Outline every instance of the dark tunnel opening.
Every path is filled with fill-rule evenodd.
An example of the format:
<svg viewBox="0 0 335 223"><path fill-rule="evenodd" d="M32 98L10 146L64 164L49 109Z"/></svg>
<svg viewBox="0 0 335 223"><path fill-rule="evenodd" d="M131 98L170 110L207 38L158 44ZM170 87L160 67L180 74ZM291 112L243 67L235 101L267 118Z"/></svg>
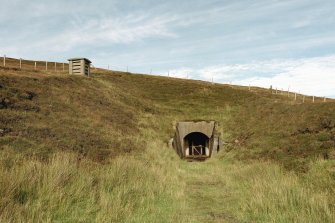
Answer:
<svg viewBox="0 0 335 223"><path fill-rule="evenodd" d="M205 134L198 132L193 132L185 136L184 141L185 145L185 149L188 149L188 152L189 156L206 156L206 146L207 148L209 143L209 139Z"/></svg>

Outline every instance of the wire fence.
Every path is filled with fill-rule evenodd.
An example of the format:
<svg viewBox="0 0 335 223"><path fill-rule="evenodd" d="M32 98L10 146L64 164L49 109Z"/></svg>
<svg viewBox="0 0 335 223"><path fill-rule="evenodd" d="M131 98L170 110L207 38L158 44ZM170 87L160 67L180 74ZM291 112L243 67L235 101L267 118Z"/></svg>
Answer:
<svg viewBox="0 0 335 223"><path fill-rule="evenodd" d="M23 70L34 70L55 71L68 71L69 67L68 63L53 62L47 61L39 61L29 60L21 59L23 58L18 59L7 57L5 55L2 57L0 57L0 62L1 60L0 66L7 68L11 68Z"/></svg>
<svg viewBox="0 0 335 223"><path fill-rule="evenodd" d="M0 57L0 67L1 67L24 70L32 70L47 71L68 72L69 68L69 63L55 62L46 61L28 60L20 58L19 59L5 56ZM128 66L124 68L109 65L105 67L107 68L98 68L91 64L91 69L96 70L102 70L109 71L114 70L112 71L128 72Z"/></svg>
<svg viewBox="0 0 335 223"><path fill-rule="evenodd" d="M288 90L286 91L282 89L274 88L273 89L272 86L267 90L268 89L263 89L263 91L269 91L271 94L283 97L287 97L290 100L294 101L298 103L321 103L334 101L335 100L330 98L317 96L306 95ZM251 91L255 90L256 89L258 90L259 88L258 87L254 87L249 85L248 90Z"/></svg>

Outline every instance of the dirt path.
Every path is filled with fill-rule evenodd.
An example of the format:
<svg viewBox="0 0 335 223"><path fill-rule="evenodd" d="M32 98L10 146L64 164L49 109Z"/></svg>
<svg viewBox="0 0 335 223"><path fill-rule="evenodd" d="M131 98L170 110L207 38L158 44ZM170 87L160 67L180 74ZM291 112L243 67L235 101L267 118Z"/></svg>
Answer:
<svg viewBox="0 0 335 223"><path fill-rule="evenodd" d="M190 222L239 222L234 217L227 213L227 204L228 206L230 197L228 192L225 187L226 181L220 176L222 176L219 170L217 162L213 161L214 162L191 162L185 163L182 168L183 169L182 173L186 183L186 198L187 214L189 217Z"/></svg>

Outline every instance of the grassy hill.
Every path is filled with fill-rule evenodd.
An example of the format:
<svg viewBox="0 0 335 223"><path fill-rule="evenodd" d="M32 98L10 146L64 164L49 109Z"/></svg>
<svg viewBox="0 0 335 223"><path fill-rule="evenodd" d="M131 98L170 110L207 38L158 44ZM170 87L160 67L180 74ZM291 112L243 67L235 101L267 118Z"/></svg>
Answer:
<svg viewBox="0 0 335 223"><path fill-rule="evenodd" d="M319 98L313 104L310 96L302 104L302 94L294 101L294 95L278 94L266 89L214 84L198 81L99 70L94 70L91 78L70 75L63 71L24 70L0 67L0 222L176 222L335 222L335 135L335 104L333 100L324 101ZM200 120L218 120L220 133L225 145L219 155L205 162L190 163L180 160L176 153L167 147L167 142L173 135L173 125L180 120Z"/></svg>

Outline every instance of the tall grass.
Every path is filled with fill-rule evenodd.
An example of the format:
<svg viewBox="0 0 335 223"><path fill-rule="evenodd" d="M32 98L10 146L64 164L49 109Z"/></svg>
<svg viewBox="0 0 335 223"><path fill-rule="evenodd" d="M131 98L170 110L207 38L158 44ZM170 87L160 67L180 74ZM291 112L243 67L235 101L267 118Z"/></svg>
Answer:
<svg viewBox="0 0 335 223"><path fill-rule="evenodd" d="M192 174L186 176L190 190L190 193L194 195L189 198L189 202L195 204L196 209L192 209L191 212L198 212L199 214L195 221L206 222L236 221L249 222L335 222L334 175L334 169L335 161L316 161L309 164L311 169L307 174L299 175L293 172L288 172L276 164L268 162L254 162L248 164L244 162L237 162L226 157L212 160L206 163L193 163L184 167Z"/></svg>
<svg viewBox="0 0 335 223"><path fill-rule="evenodd" d="M180 209L179 205L181 189L177 179L176 167L165 160L163 164L158 154L163 153L155 148L163 146L153 144L152 149L148 148L149 152L138 157L132 156L124 156L114 159L107 164L99 164L85 158L80 159L78 155L71 153L55 153L47 162L35 159L21 160L13 157L8 153L1 151L0 180L0 222L124 222L176 222L182 219L179 213Z"/></svg>
<svg viewBox="0 0 335 223"><path fill-rule="evenodd" d="M1 151L0 166L0 222L225 222L335 222L334 189L334 171L335 161L315 161L310 164L310 171L306 174L301 175L293 172L288 172L279 166L269 162L258 162L248 163L236 161L230 153L223 154L206 162L200 162L190 163L182 161L167 148L165 144L155 139L156 134L152 131L145 131L143 137L151 141L144 153L134 155L122 156L102 164L96 163L89 159L83 158L74 153L56 153L48 160L43 161L33 158L26 158L15 156L7 151Z"/></svg>

